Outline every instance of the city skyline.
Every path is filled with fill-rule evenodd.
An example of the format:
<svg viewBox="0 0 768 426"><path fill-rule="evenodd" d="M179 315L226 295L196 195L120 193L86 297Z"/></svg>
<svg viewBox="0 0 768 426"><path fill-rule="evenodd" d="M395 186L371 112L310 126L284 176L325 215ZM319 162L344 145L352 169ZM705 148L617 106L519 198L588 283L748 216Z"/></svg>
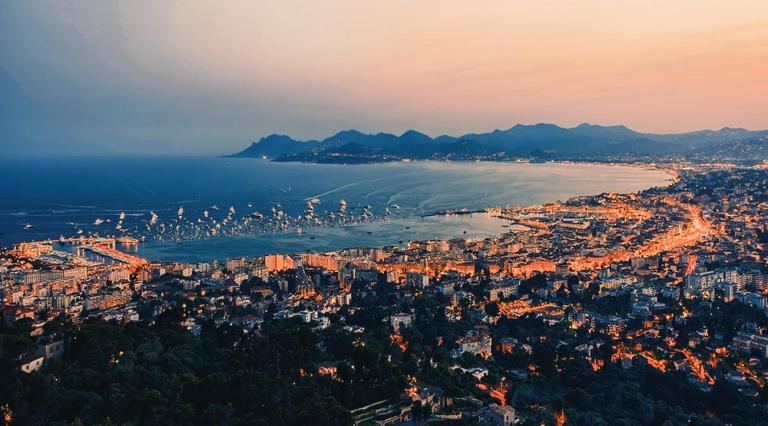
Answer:
<svg viewBox="0 0 768 426"><path fill-rule="evenodd" d="M768 84L762 76L768 74L768 9L760 1L744 1L734 8L710 1L600 3L596 2L490 2L482 8L459 2L381 3L336 2L317 4L271 4L235 1L222 8L208 3L142 2L42 4L5 2L0 8L0 93L0 134L5 148L1 155L34 155L143 153L228 153L272 132L312 140L350 127L369 133L418 130L433 136L506 128L518 123L551 122L568 128L584 122L625 125L643 132L665 133L726 127L768 128Z"/></svg>
<svg viewBox="0 0 768 426"><path fill-rule="evenodd" d="M768 426L768 5L765 0L519 1L372 0L282 1L138 0L0 1L0 426L53 425L540 426Z"/></svg>

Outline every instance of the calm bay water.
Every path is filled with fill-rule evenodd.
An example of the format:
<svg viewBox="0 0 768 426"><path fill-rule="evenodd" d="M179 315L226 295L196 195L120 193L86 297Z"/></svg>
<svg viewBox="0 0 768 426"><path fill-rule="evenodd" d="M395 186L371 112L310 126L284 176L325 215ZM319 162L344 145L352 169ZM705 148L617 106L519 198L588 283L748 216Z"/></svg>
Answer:
<svg viewBox="0 0 768 426"><path fill-rule="evenodd" d="M92 225L96 218L116 220L121 211L126 213L126 224L146 222L150 211L156 212L161 219L174 216L179 207L183 207L187 217L198 217L214 204L223 211L232 206L241 214L257 210L265 213L277 202L290 214L300 214L309 198L319 198L318 209L335 210L343 198L351 208L370 205L375 213L392 204L399 204L399 219L348 226L306 229L304 233L286 232L246 235L236 237L186 241L180 245L166 242L146 242L138 251L151 259L188 261L306 250L326 250L359 245L380 246L404 241L433 238L480 237L505 231L502 221L483 215L421 218L420 215L448 209L474 209L494 206L535 204L602 192L632 192L667 183L669 176L662 172L629 167L576 164L543 164L432 162L393 163L350 166L288 163L274 163L258 159L130 157L114 158L19 160L0 160L0 245L5 246L21 241L75 235L76 229L109 233L111 229Z"/></svg>

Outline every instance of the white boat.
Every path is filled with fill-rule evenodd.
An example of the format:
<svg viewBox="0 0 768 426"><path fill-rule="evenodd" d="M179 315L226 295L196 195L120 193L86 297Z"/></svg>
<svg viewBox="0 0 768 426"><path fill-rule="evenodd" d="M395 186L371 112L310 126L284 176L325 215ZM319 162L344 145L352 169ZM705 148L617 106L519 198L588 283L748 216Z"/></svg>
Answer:
<svg viewBox="0 0 768 426"><path fill-rule="evenodd" d="M94 222L94 225L98 226L99 225L100 225L105 221L99 218L96 218Z"/></svg>
<svg viewBox="0 0 768 426"><path fill-rule="evenodd" d="M27 230L33 228L33 225L29 223L28 223L24 225L24 229Z"/></svg>
<svg viewBox="0 0 768 426"><path fill-rule="evenodd" d="M178 217L181 218L183 215L184 211L183 207L180 206L177 212Z"/></svg>

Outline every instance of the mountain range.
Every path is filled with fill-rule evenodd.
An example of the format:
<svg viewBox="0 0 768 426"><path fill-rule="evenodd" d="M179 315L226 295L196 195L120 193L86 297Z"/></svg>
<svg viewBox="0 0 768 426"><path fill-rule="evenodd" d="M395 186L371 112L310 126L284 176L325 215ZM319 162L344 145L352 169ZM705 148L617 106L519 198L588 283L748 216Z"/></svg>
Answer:
<svg viewBox="0 0 768 426"><path fill-rule="evenodd" d="M261 139L231 157L265 157L280 161L345 162L383 161L406 158L422 159L431 158L449 159L530 157L535 158L593 158L603 156L639 156L714 152L727 154L733 145L735 154L756 152L742 149L745 142L762 145L768 135L768 130L752 131L740 128L727 128L672 134L657 134L637 132L622 125L604 126L585 123L572 128L565 128L552 124L541 123L532 125L518 124L506 130L496 130L486 133L472 133L457 137L444 135L433 138L414 130L409 130L399 136L387 133L366 134L356 130L345 130L322 140L299 141L285 135L272 134Z"/></svg>

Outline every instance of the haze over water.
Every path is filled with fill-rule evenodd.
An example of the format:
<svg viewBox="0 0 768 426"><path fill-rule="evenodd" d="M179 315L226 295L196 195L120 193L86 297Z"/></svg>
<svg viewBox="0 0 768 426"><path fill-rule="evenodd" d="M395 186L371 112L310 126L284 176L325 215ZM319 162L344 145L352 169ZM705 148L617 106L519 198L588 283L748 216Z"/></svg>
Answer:
<svg viewBox="0 0 768 426"><path fill-rule="evenodd" d="M140 247L140 254L158 260L190 260L261 255L272 252L294 252L304 250L325 250L362 245L381 246L402 241L435 238L481 237L504 231L501 221L481 215L470 217L432 217L421 219L420 215L446 210L473 209L495 206L535 204L602 192L632 192L664 184L670 177L662 172L629 167L576 164L536 164L441 162L392 163L349 166L268 162L254 159L132 157L128 158L49 160L4 160L0 172L0 246L23 241L75 235L75 227L104 234L114 234L114 223L120 212L126 212L128 227L146 222L150 211L158 213L161 222L174 216L181 205L186 217L194 219L215 204L221 208L220 215L232 205L241 216L257 210L266 214L274 204L280 203L288 214L299 214L309 198L320 198L319 210L335 210L340 200L345 199L351 208L371 205L374 213L382 213L387 205L400 205L399 220L340 227L306 229L302 236L292 232L271 233L173 243L148 242ZM97 218L112 219L112 224L92 225ZM34 228L23 230L28 222Z"/></svg>

